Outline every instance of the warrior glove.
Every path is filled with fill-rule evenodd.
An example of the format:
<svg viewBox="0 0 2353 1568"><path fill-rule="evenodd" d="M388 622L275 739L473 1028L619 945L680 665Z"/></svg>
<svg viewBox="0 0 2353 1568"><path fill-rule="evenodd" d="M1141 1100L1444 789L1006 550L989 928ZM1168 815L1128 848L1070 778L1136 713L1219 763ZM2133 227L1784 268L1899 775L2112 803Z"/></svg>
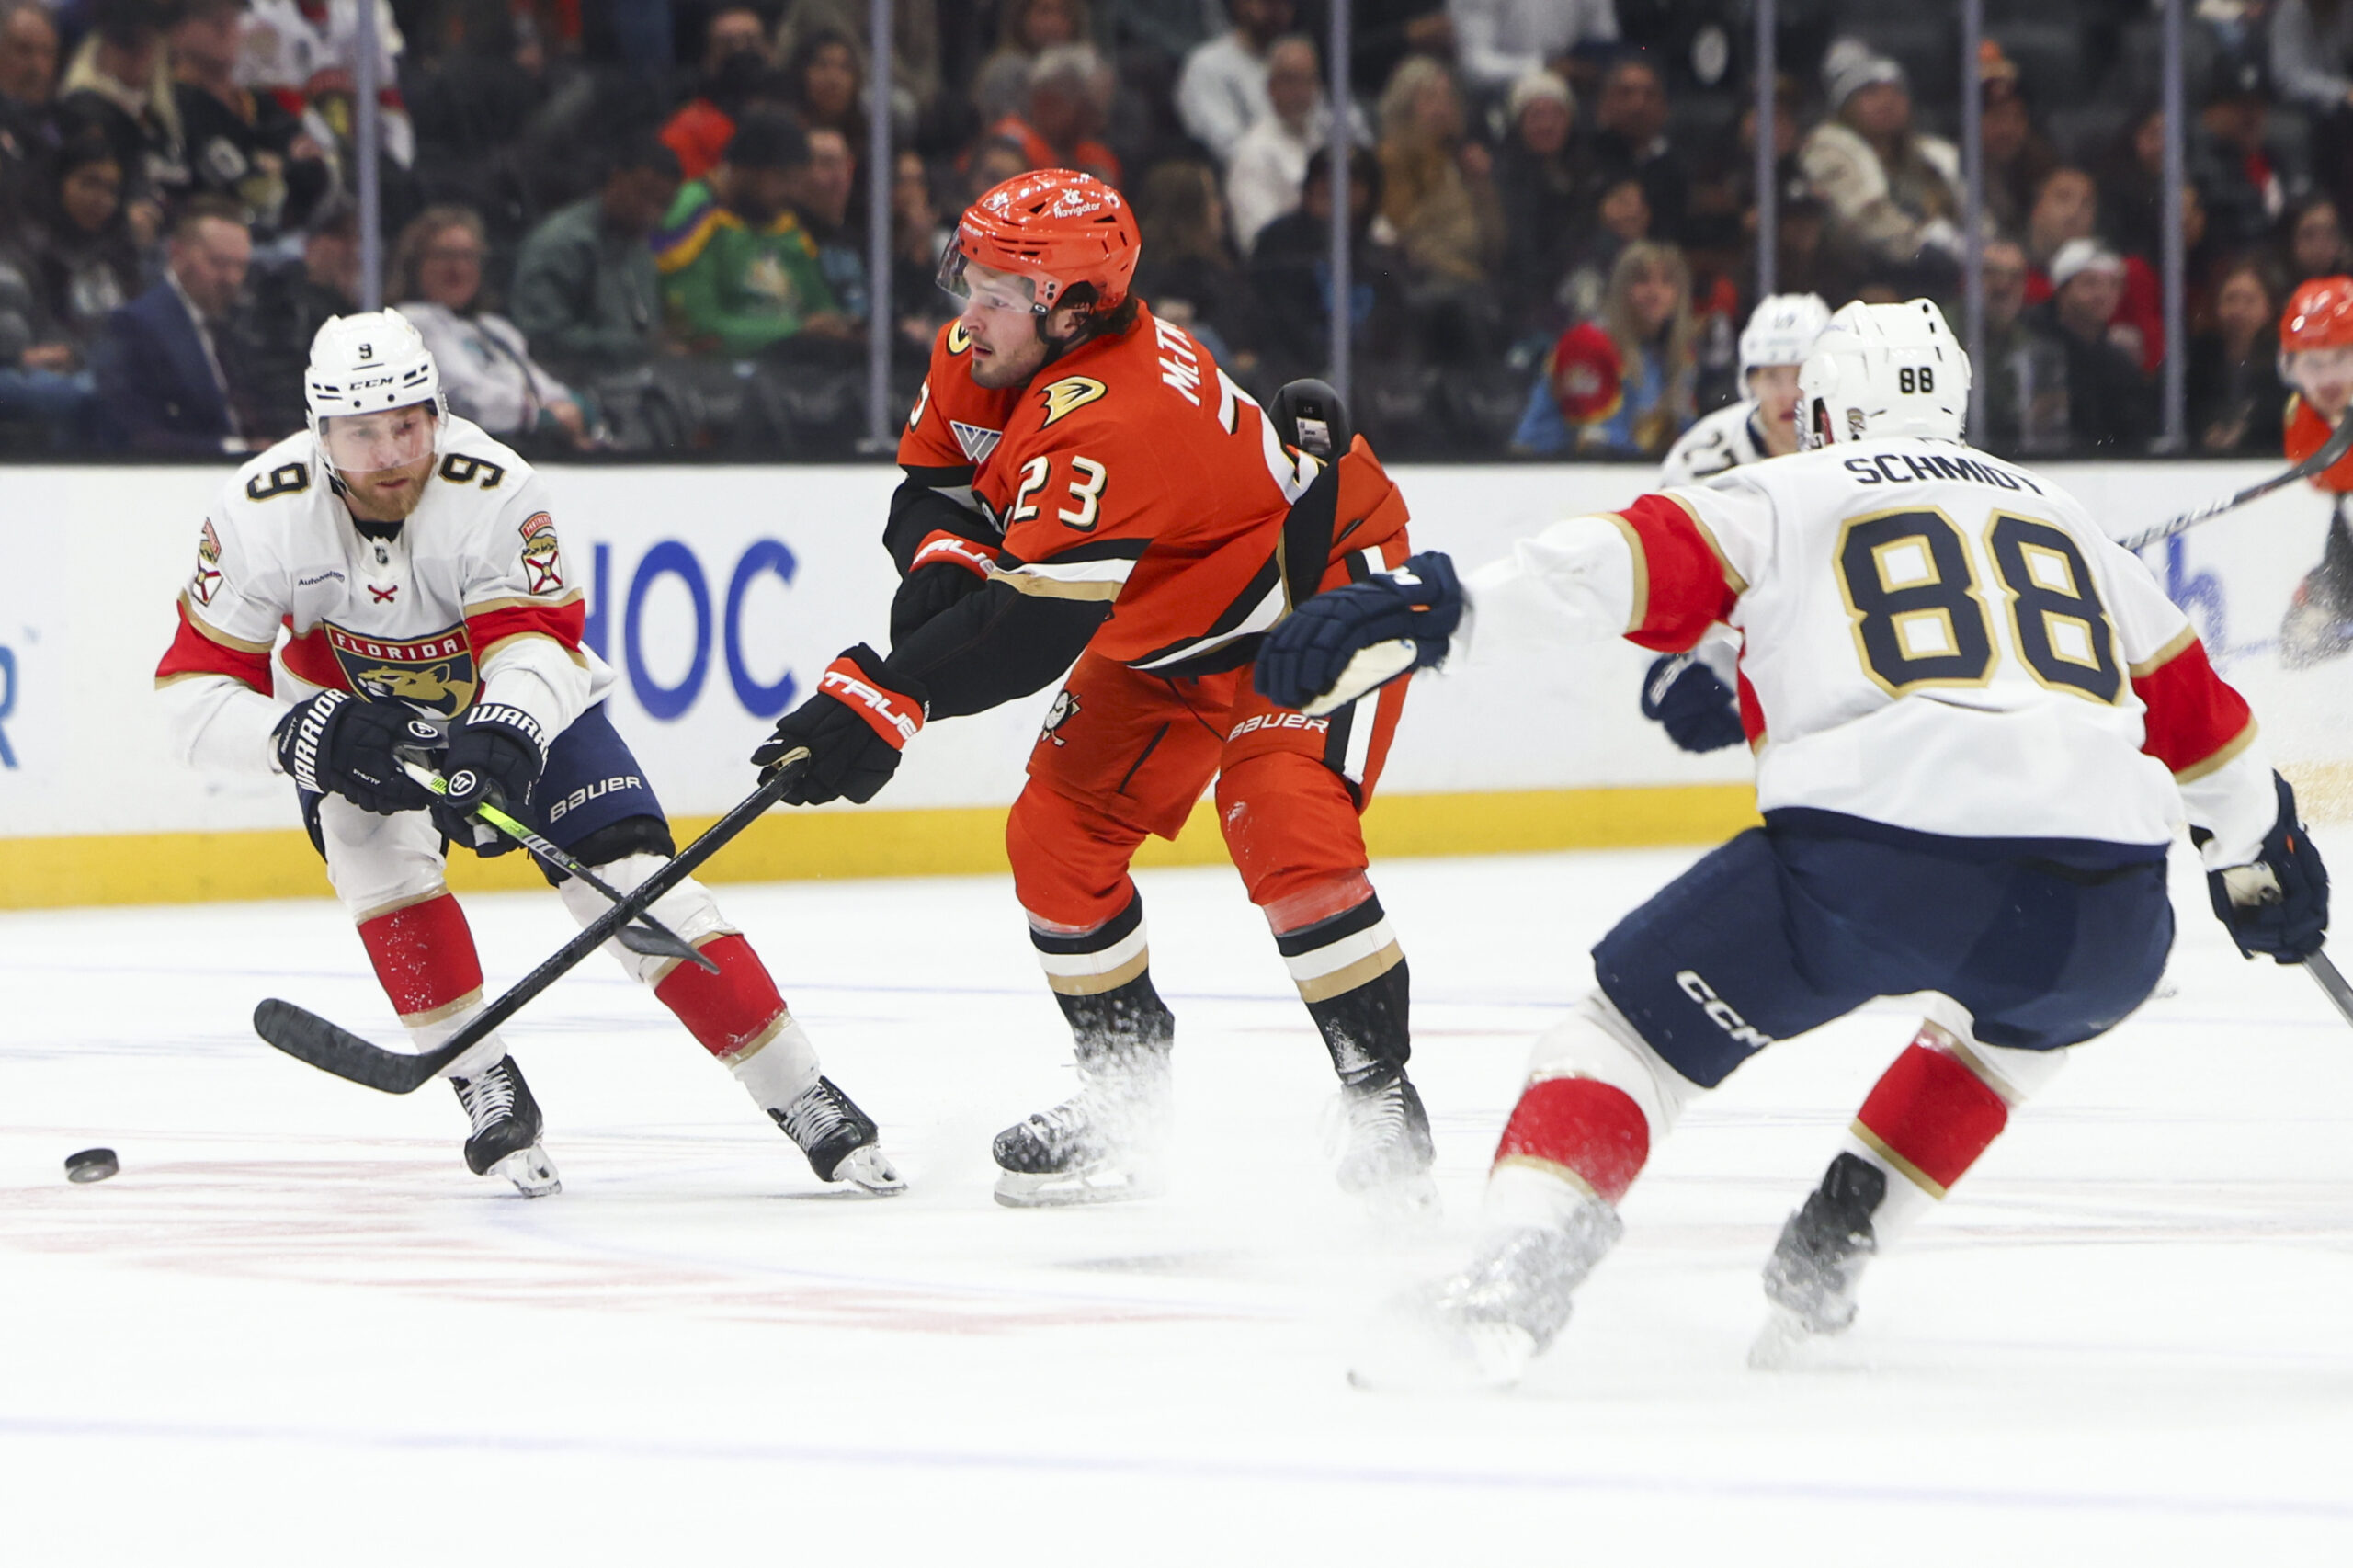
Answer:
<svg viewBox="0 0 2353 1568"><path fill-rule="evenodd" d="M2280 810L2274 825L2264 840L2261 858L2253 864L2208 872L2210 894L2215 912L2245 958L2267 953L2282 964L2302 962L2322 948L2327 922L2328 877L2319 853L2297 816L2293 793L2288 782L2274 773ZM2211 835L2194 828L2193 838L2201 843Z"/></svg>
<svg viewBox="0 0 2353 1568"><path fill-rule="evenodd" d="M811 760L780 798L788 804L822 804L843 797L861 804L870 800L894 774L904 744L919 731L927 716L928 691L920 682L894 671L867 644L847 649L824 672L815 695L779 720L770 738L751 755L764 782L771 778L791 751L806 747Z"/></svg>
<svg viewBox="0 0 2353 1568"><path fill-rule="evenodd" d="M530 714L508 703L478 703L451 727L441 768L449 790L434 806L436 823L446 837L488 858L517 847L516 840L472 818L473 808L483 803L514 815L527 809L544 765L545 742L540 725Z"/></svg>
<svg viewBox="0 0 2353 1568"><path fill-rule="evenodd" d="M394 754L396 748L432 748L440 743L438 728L402 703L363 699L347 692L329 690L294 706L277 724L274 734L278 766L304 791L342 796L364 811L385 815L429 807L435 798L406 776Z"/></svg>
<svg viewBox="0 0 2353 1568"><path fill-rule="evenodd" d="M893 599L890 615L890 633L894 648L919 628L986 584L995 557L989 546L947 530L934 530L919 546Z"/></svg>
<svg viewBox="0 0 2353 1568"><path fill-rule="evenodd" d="M1660 723L1677 746L1689 753L1708 753L1738 744L1745 739L1734 695L1711 668L1690 653L1663 656L1652 664L1644 679L1641 703L1643 716Z"/></svg>
<svg viewBox="0 0 2353 1568"><path fill-rule="evenodd" d="M1253 685L1267 700L1313 715L1330 712L1399 676L1442 662L1461 619L1465 599L1451 560L1442 552L1430 551L1412 556L1399 570L1313 595L1267 634L1257 656Z"/></svg>

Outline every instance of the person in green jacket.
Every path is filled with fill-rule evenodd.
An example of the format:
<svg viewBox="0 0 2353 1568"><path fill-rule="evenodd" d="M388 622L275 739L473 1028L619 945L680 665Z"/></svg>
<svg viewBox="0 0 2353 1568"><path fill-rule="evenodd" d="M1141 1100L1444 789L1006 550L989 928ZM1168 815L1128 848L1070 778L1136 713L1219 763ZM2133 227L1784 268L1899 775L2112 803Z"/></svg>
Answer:
<svg viewBox="0 0 2353 1568"><path fill-rule="evenodd" d="M754 110L741 119L721 163L704 178L683 187L653 243L673 329L693 351L747 358L802 335L844 341L853 333L821 270L815 241L788 205L798 175L811 161L808 138L794 119L783 111Z"/></svg>
<svg viewBox="0 0 2353 1568"><path fill-rule="evenodd" d="M679 196L680 175L676 153L651 136L635 139L611 157L597 192L554 212L524 240L510 296L510 317L529 342L534 357L568 384L591 386L603 378L642 371L664 341L662 284L649 240Z"/></svg>

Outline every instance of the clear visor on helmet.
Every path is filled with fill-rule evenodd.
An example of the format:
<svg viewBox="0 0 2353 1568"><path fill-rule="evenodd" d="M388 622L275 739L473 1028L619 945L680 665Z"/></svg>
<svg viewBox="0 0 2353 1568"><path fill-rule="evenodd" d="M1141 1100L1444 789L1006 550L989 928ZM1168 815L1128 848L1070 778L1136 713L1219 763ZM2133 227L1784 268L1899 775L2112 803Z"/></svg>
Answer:
<svg viewBox="0 0 2353 1568"><path fill-rule="evenodd" d="M431 403L419 403L391 410L327 416L323 422L322 438L329 460L340 474L353 476L409 466L431 455L435 447L438 411Z"/></svg>
<svg viewBox="0 0 2353 1568"><path fill-rule="evenodd" d="M1034 283L1029 278L972 264L959 244L951 244L943 256L936 278L940 288L959 301L986 309L1041 315L1049 313L1050 307L1036 302Z"/></svg>

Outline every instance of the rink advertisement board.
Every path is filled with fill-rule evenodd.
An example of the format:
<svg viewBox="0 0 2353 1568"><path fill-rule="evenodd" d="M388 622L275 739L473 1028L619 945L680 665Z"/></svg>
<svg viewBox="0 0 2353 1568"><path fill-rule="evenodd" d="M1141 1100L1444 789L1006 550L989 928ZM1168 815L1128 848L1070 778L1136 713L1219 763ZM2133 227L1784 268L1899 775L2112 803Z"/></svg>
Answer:
<svg viewBox="0 0 2353 1568"><path fill-rule="evenodd" d="M152 676L174 629L174 599L196 565L199 528L223 469L138 467L7 469L0 630L0 904L317 892L324 883L292 824L291 789L282 779L229 783L191 774L170 756ZM753 786L746 755L843 646L883 639L894 575L877 537L897 472L881 468L573 468L546 470L566 561L586 565L587 640L617 672L610 710L674 816L716 816ZM1748 811L1746 754L1686 756L1638 716L1635 689L1652 654L1616 643L1548 650L1525 665L1423 678L1409 705L1369 829L1378 852L1437 852L1716 838ZM2279 619L2298 580L2318 559L2327 515L2321 497L2297 486L2148 552L2154 570L2200 626L2219 665L2248 693L2279 756L2329 785L2313 803L2330 815L2346 809L2333 782L2353 775L2353 665L2284 673L2274 656ZM929 726L875 808L771 816L732 858L741 875L983 870L1001 864L1001 808L1014 797L1051 691L988 714ZM1648 469L1595 466L1399 468L1418 547L1446 549L1470 567L1558 517L1623 506L1646 486ZM2059 465L2048 470L2120 535L2273 472L2262 464ZM531 875L516 856L474 875L522 886ZM1206 835L1189 833L1180 859L1214 855Z"/></svg>

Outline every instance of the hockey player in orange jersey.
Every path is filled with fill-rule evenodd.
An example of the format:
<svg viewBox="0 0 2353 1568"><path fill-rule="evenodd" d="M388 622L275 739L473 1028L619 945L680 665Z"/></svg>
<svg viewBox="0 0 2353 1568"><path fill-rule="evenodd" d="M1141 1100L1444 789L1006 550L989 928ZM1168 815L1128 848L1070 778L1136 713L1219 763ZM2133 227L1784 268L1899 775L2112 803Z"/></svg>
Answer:
<svg viewBox="0 0 2353 1568"><path fill-rule="evenodd" d="M1199 342L1129 292L1141 243L1126 200L1093 176L1046 169L1005 181L964 212L940 276L965 308L941 335L900 448L906 473L885 537L905 578L892 612L892 653L848 649L753 759L767 767L795 745L814 755L788 801L870 800L922 725L1036 692L1068 668L1006 826L1014 880L1043 969L1075 1037L1080 1094L997 1136L998 1200L1017 1207L1116 1200L1153 1190L1165 1142L1174 1018L1152 983L1142 906L1129 864L1147 835L1174 837L1213 777L1225 842L1321 1032L1341 1082L1347 1131L1340 1183L1386 1207L1434 1203L1427 1119L1408 1077L1407 965L1370 882L1358 816L1376 785L1402 707L1402 687L1320 719L1274 706L1253 693L1248 668L1260 636L1302 598L1404 562L1407 512L1395 488L1320 383L1295 383L1269 412L1239 389Z"/></svg>
<svg viewBox="0 0 2353 1568"><path fill-rule="evenodd" d="M2284 445L2289 461L2301 462L2324 446L2353 401L2353 276L2309 279L2291 297L2280 322L2280 376L2293 388L2287 414ZM2353 494L2353 458L2348 456L2312 481L2332 499L2331 523L2321 562L2300 583L2280 629L2282 663L2294 667L2318 663L2353 649L2353 517L2348 517L2347 497Z"/></svg>

